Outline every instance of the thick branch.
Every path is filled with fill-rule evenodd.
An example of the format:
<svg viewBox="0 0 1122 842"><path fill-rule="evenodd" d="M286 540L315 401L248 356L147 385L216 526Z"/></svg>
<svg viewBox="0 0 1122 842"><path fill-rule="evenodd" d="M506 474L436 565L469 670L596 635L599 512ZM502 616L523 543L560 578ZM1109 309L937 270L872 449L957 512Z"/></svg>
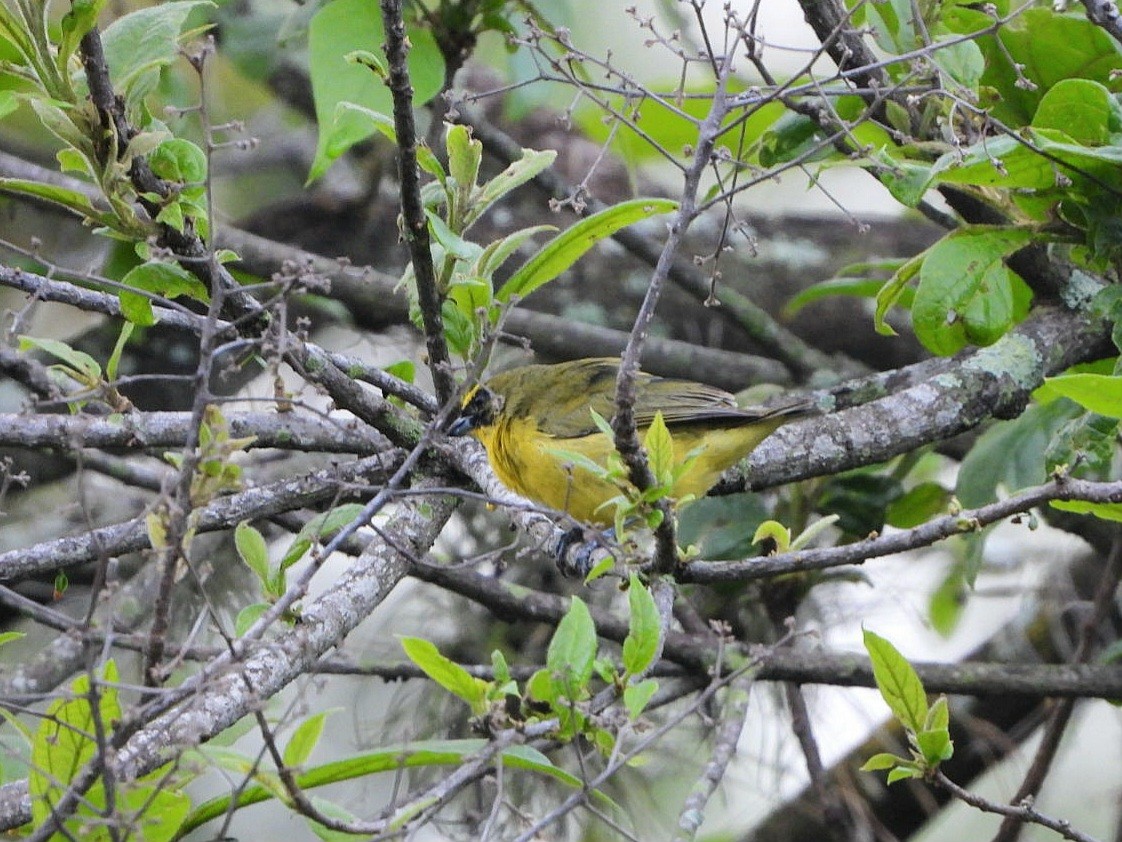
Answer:
<svg viewBox="0 0 1122 842"><path fill-rule="evenodd" d="M758 489L815 476L832 475L858 466L874 464L931 443L949 439L992 417L1009 418L1019 415L1045 376L1054 375L1075 364L1111 355L1109 325L1081 313L1055 308L1040 308L1033 316L990 347L964 353L940 374L873 403L820 418L814 418L784 426L756 449L742 465L727 475L722 490Z"/></svg>
<svg viewBox="0 0 1122 842"><path fill-rule="evenodd" d="M240 644L212 661L206 669L143 708L140 714L148 724L137 731L119 754L117 772L123 780L134 779L165 763L169 752L198 744L221 732L306 672L319 657L345 637L382 602L405 574L409 554L423 554L436 538L453 509L450 499L429 495L406 501L384 529L395 537L393 544L377 541L321 596L304 608L300 622L263 647L248 654ZM13 828L31 820L30 801L26 780L0 787L0 828ZM65 796L57 805L64 814L74 805Z"/></svg>
<svg viewBox="0 0 1122 842"><path fill-rule="evenodd" d="M73 450L85 447L137 450L183 446L187 442L191 413L183 412L124 413L117 416L0 414L0 446ZM334 419L288 413L232 413L225 416L233 438L253 437L247 448L273 448L306 452L350 453L368 455L385 451L390 447L389 442L370 427L351 419Z"/></svg>
<svg viewBox="0 0 1122 842"><path fill-rule="evenodd" d="M243 491L214 501L194 511L194 527L198 533L232 528L243 520L261 518L307 506L314 506L350 493L353 486L382 482L397 457L373 456L359 461L322 470L309 475ZM53 572L102 557L119 555L150 548L150 539L144 517L90 530L81 534L48 541L0 554L0 581L12 581L34 575Z"/></svg>

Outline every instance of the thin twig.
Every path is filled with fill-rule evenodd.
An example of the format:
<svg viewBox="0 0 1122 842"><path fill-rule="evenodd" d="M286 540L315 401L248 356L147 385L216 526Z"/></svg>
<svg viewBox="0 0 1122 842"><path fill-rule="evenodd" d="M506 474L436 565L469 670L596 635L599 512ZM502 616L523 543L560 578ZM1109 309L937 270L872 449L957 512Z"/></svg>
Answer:
<svg viewBox="0 0 1122 842"><path fill-rule="evenodd" d="M736 751L746 718L751 688L756 677L753 673L743 673L730 683L725 695L725 708L721 716L710 758L683 805L677 823L678 833L674 838L676 842L689 842L695 838L704 818L705 807L719 786Z"/></svg>
<svg viewBox="0 0 1122 842"><path fill-rule="evenodd" d="M385 49L389 67L388 85L393 99L393 112L397 141L401 204L405 236L412 260L429 362L439 403L445 403L456 392L441 314L442 297L438 289L429 240L428 223L420 193L420 175L416 153L417 141L413 112L412 88L406 60L409 48L403 21L401 0L380 0L386 38Z"/></svg>
<svg viewBox="0 0 1122 842"><path fill-rule="evenodd" d="M965 803L980 810L1043 826L1074 842L1099 842L1095 838L1072 828L1069 822L1052 818L1036 811L1030 799L1018 805L1008 805L991 801L957 785L938 770L933 777L934 782Z"/></svg>

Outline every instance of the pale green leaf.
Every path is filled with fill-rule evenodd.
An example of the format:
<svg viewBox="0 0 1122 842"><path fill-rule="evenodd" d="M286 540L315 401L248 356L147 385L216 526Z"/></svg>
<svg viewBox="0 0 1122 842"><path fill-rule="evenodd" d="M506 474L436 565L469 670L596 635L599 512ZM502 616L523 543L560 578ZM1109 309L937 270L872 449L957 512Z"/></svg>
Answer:
<svg viewBox="0 0 1122 842"><path fill-rule="evenodd" d="M1122 418L1122 376L1085 373L1074 373L1047 378L1040 390L1051 396L1057 395L1069 398L1091 412L1114 418Z"/></svg>
<svg viewBox="0 0 1122 842"><path fill-rule="evenodd" d="M463 667L441 654L434 644L425 639L413 637L402 637L401 642L407 656L431 679L446 690L469 704L474 715L481 715L486 709L487 682L470 675Z"/></svg>
<svg viewBox="0 0 1122 842"><path fill-rule="evenodd" d="M622 648L622 661L625 671L630 675L641 675L648 669L657 653L660 639L660 616L653 597L648 589L633 572L629 579L628 598L630 614L629 631Z"/></svg>
<svg viewBox="0 0 1122 842"><path fill-rule="evenodd" d="M324 730L329 711L323 711L314 714L303 720L294 730L285 746L283 757L285 766L291 769L303 765L310 756L312 751L319 742Z"/></svg>
<svg viewBox="0 0 1122 842"><path fill-rule="evenodd" d="M515 297L524 298L542 285L557 277L571 266L596 243L621 229L641 220L673 211L678 203L664 199L636 199L617 204L579 222L559 234L543 247L507 281L495 295L498 300L505 303Z"/></svg>
<svg viewBox="0 0 1122 842"><path fill-rule="evenodd" d="M882 696L898 720L913 733L918 733L923 729L928 713L926 697L921 681L913 668L890 642L866 629L863 633L864 643L871 659L876 682Z"/></svg>
<svg viewBox="0 0 1122 842"><path fill-rule="evenodd" d="M585 688L592 675L597 646L597 638L592 617L585 603L579 597L573 596L569 610L558 625L548 647L546 664L552 676L561 682L570 698L581 689Z"/></svg>
<svg viewBox="0 0 1122 842"><path fill-rule="evenodd" d="M239 556L250 568L262 583L267 582L270 574L267 544L262 534L247 521L241 521L235 529L235 546Z"/></svg>
<svg viewBox="0 0 1122 842"><path fill-rule="evenodd" d="M346 59L348 55L380 52L385 37L378 0L335 0L321 7L310 21L308 33L308 60L319 133L315 158L308 179L310 183L321 176L331 163L356 143L368 137L373 132L370 113L385 115L392 112L392 96L385 84L366 66ZM444 81L444 61L430 29L409 27L406 32L411 45L408 60L414 107L420 107L440 91ZM352 103L366 110L340 109L339 103Z"/></svg>

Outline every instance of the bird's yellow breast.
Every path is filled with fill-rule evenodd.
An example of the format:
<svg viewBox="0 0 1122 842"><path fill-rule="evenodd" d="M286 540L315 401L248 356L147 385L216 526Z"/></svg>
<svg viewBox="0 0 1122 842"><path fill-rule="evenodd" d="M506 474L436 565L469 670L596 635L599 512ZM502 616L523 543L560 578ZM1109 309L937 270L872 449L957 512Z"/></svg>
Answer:
<svg viewBox="0 0 1122 842"><path fill-rule="evenodd" d="M613 442L603 433L563 438L552 436L540 430L531 418L507 418L472 432L485 447L493 470L503 483L524 496L585 522L607 525L614 520L614 507L603 505L621 493L620 487L575 464L565 453L578 454L604 467L615 450ZM716 483L720 475L783 423L784 419L769 419L745 425L723 427L680 425L673 430L674 465L679 468L688 458L690 463L673 487L670 497L702 496ZM640 440L647 430L639 428Z"/></svg>

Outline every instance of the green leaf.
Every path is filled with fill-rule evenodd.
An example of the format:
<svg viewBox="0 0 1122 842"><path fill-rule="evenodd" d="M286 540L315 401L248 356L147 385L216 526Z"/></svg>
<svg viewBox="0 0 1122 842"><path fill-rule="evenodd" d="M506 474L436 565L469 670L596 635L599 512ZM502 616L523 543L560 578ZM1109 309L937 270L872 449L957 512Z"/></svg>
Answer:
<svg viewBox="0 0 1122 842"><path fill-rule="evenodd" d="M769 517L770 512L758 494L741 494L702 497L683 508L679 523L679 539L684 546L695 545L699 547L701 556L707 559L724 560L742 559L753 554L751 537L757 526Z"/></svg>
<svg viewBox="0 0 1122 842"><path fill-rule="evenodd" d="M90 355L72 348L64 342L58 340L21 335L19 346L20 350L38 349L59 360L75 373L76 377L84 383L91 385L101 380L102 372L100 364Z"/></svg>
<svg viewBox="0 0 1122 842"><path fill-rule="evenodd" d="M841 297L875 298L884 285L884 280L870 278L836 277L815 284L803 290L788 300L783 311L785 317L792 317L809 304L826 298Z"/></svg>
<svg viewBox="0 0 1122 842"><path fill-rule="evenodd" d="M312 789L330 784L378 773L400 774L403 769L459 765L485 748L488 742L482 738L461 740L434 740L387 746L343 760L317 766L297 775L297 785L304 789ZM268 800L275 795L266 786L252 785L241 790L236 797L220 796L201 805L184 821L181 833L185 834L213 819L226 815L232 810ZM557 781L574 790L582 790L585 786L580 778L557 767L541 752L529 746L522 745L509 748L500 754L503 767L531 771ZM603 793L593 789L591 794L601 805L617 809L617 805ZM217 759L222 755L209 746L199 751L203 756ZM232 769L240 774L253 771L254 763L243 757L244 768Z"/></svg>
<svg viewBox="0 0 1122 842"><path fill-rule="evenodd" d="M625 671L630 675L641 675L648 669L657 653L660 634L660 618L654 599L649 590L633 572L629 581L628 597L630 613L629 632L623 643L622 652L622 661Z"/></svg>
<svg viewBox="0 0 1122 842"><path fill-rule="evenodd" d="M406 383L411 384L415 382L416 368L416 364L411 360L405 359L384 367L385 372L393 376Z"/></svg>
<svg viewBox="0 0 1122 842"><path fill-rule="evenodd" d="M68 785L97 752L98 744L95 736L98 732L92 712L90 675L82 674L71 683L67 697L51 703L37 730L31 748L31 768L28 780L33 820L36 826L43 826ZM121 718L117 692L112 686L119 678L115 663L109 660L101 671L96 699L100 720L104 728L109 729ZM65 823L69 833L80 833L77 829L83 822L83 812L88 816L90 806L96 808L104 804L104 787L99 783L86 794L86 804L76 816Z"/></svg>
<svg viewBox="0 0 1122 842"><path fill-rule="evenodd" d="M1122 504L1114 503L1097 503L1077 500L1067 501L1057 501L1049 502L1052 507L1060 510L1078 514L1090 514L1109 522L1122 522Z"/></svg>
<svg viewBox="0 0 1122 842"><path fill-rule="evenodd" d="M924 482L915 486L889 504L886 513L886 522L892 526L902 529L908 529L916 527L933 517L945 513L952 497L952 492L936 482Z"/></svg>
<svg viewBox="0 0 1122 842"><path fill-rule="evenodd" d="M883 286L876 297L876 308L874 318L874 327L878 334L889 336L895 336L896 332L885 320L888 310L903 298L907 285L917 276L925 258L926 251L903 264ZM913 302L908 302L909 307Z"/></svg>
<svg viewBox="0 0 1122 842"><path fill-rule="evenodd" d="M149 156L149 164L154 173L165 180L187 184L197 184L205 181L207 173L207 160L204 151L193 142L180 138L171 138L160 143Z"/></svg>
<svg viewBox="0 0 1122 842"><path fill-rule="evenodd" d="M762 136L758 155L760 164L767 168L788 162L806 154L816 146L821 145L824 136L818 123L807 116L793 112L787 112L777 120L772 125ZM828 153L828 148L822 151Z"/></svg>
<svg viewBox="0 0 1122 842"><path fill-rule="evenodd" d="M1110 87L1113 81L1112 72L1122 67L1122 55L1113 39L1101 28L1082 15L1057 14L1050 8L1029 8L999 30L1000 46L991 37L980 40L987 66L980 84L997 89L999 95L992 107L993 116L1015 128L1030 123L1041 101L1053 87L1068 79L1089 79ZM1015 71L1010 62L1020 64L1020 73ZM1021 82L1020 76L1029 79L1030 86Z"/></svg>
<svg viewBox="0 0 1122 842"><path fill-rule="evenodd" d="M896 200L907 207L916 208L926 194L931 185L934 175L932 166L894 158L885 151L872 157L883 166L877 174L878 178Z"/></svg>
<svg viewBox="0 0 1122 842"><path fill-rule="evenodd" d="M924 725L925 730L949 730L949 705L945 695L941 695L930 708L927 718Z"/></svg>
<svg viewBox="0 0 1122 842"><path fill-rule="evenodd" d="M119 365L124 349L132 335L135 325L130 322L125 322L122 327L106 365L106 376L108 380L113 381L117 379Z"/></svg>
<svg viewBox="0 0 1122 842"><path fill-rule="evenodd" d="M623 701L631 720L637 719L644 710L659 687L659 682L651 677L635 684L630 684L623 689Z"/></svg>
<svg viewBox="0 0 1122 842"><path fill-rule="evenodd" d="M890 753L878 753L871 757L860 767L861 771L879 771L892 768L902 762L907 762L905 758L901 758Z"/></svg>
<svg viewBox="0 0 1122 842"><path fill-rule="evenodd" d="M370 136L372 130L369 113L388 114L393 111L391 91L366 67L346 59L347 55L361 51L378 54L385 38L378 0L335 0L321 7L310 22L308 34L309 67L319 133L315 158L308 177L309 182L318 179L335 160L356 143ZM440 92L444 77L444 61L430 29L407 27L407 36L411 45L408 58L410 80L414 90L413 107L419 107ZM367 114L337 107L346 101L368 110Z"/></svg>
<svg viewBox="0 0 1122 842"><path fill-rule="evenodd" d="M446 148L448 156L448 171L456 183L456 188L461 201L465 204L475 187L482 161L483 149L482 143L472 137L470 129L460 124L454 124L447 127ZM465 205L461 205L461 213Z"/></svg>
<svg viewBox="0 0 1122 842"><path fill-rule="evenodd" d="M902 764L891 770L886 779L887 783L890 785L900 780L923 778L923 771L916 766Z"/></svg>
<svg viewBox="0 0 1122 842"><path fill-rule="evenodd" d="M0 633L0 646L24 638L27 633L19 632L9 631Z"/></svg>
<svg viewBox="0 0 1122 842"><path fill-rule="evenodd" d="M916 735L916 743L921 755L929 767L934 767L942 762L950 759L953 755L953 744L947 729L923 730Z"/></svg>
<svg viewBox="0 0 1122 842"><path fill-rule="evenodd" d="M777 553L783 553L789 551L791 539L791 531L775 520L767 520L760 524L753 535L752 544L758 544L766 540L774 541Z"/></svg>
<svg viewBox="0 0 1122 842"><path fill-rule="evenodd" d="M503 171L481 186L477 192L472 196L470 205L466 210L464 222L465 230L481 217L494 203L510 192L533 178L546 169L554 162L557 153L552 150L544 150L522 149L522 157L508 165Z"/></svg>
<svg viewBox="0 0 1122 842"><path fill-rule="evenodd" d="M177 264L157 261L151 261L132 268L121 280L122 284L162 297L172 299L185 295L197 301L208 301L208 291L199 279ZM129 321L142 326L147 326L155 323L151 300L149 297L121 291L120 298L122 313Z"/></svg>
<svg viewBox="0 0 1122 842"><path fill-rule="evenodd" d="M482 247L455 234L446 222L437 213L426 209L425 213L429 223L430 230L435 240L448 254L457 259L465 261L471 261L476 259L482 254Z"/></svg>
<svg viewBox="0 0 1122 842"><path fill-rule="evenodd" d="M0 190L22 196L28 196L54 203L73 211L105 227L116 228L117 218L112 214L97 207L85 194L67 188L34 181L12 178L0 178Z"/></svg>
<svg viewBox="0 0 1122 842"><path fill-rule="evenodd" d="M290 769L303 765L310 756L312 751L319 742L325 727L328 711L324 711L312 715L303 720L294 730L285 747L283 754L284 765Z"/></svg>
<svg viewBox="0 0 1122 842"><path fill-rule="evenodd" d="M1047 378L1039 391L1045 399L1056 395L1069 398L1088 410L1112 418L1122 418L1122 376L1085 373L1076 373Z"/></svg>
<svg viewBox="0 0 1122 842"><path fill-rule="evenodd" d="M137 834L136 838L149 842L171 842L179 837L179 832L190 811L191 804L187 793L168 785L166 781L159 781L146 786L128 785L121 786L116 794L117 806L131 827L142 829L142 834ZM148 776L144 781L152 781L152 776Z"/></svg>
<svg viewBox="0 0 1122 842"><path fill-rule="evenodd" d="M864 645L870 656L878 689L891 710L904 727L916 734L922 730L928 714L926 696L920 679L909 663L889 641L866 629L863 633Z"/></svg>
<svg viewBox="0 0 1122 842"><path fill-rule="evenodd" d="M241 609L235 619L235 637L242 637L263 615L267 613L271 606L269 604L261 602L248 605Z"/></svg>
<svg viewBox="0 0 1122 842"><path fill-rule="evenodd" d="M491 652L491 662L494 673L496 685L503 685L513 681L509 666L501 650L496 649Z"/></svg>
<svg viewBox="0 0 1122 842"><path fill-rule="evenodd" d="M955 43L934 43L930 54L935 63L945 72L961 85L972 90L976 88L984 72L985 60L980 47L973 41L959 41Z"/></svg>
<svg viewBox="0 0 1122 842"><path fill-rule="evenodd" d="M791 551L798 551L807 547L821 534L838 522L840 519L839 515L831 514L817 519L792 540L789 549Z"/></svg>
<svg viewBox="0 0 1122 842"><path fill-rule="evenodd" d="M315 542L330 538L361 515L364 507L361 503L345 504L312 518L300 531L280 563L280 571L286 570L302 558Z"/></svg>
<svg viewBox="0 0 1122 842"><path fill-rule="evenodd" d="M342 806L313 794L310 799L317 813L341 822L352 823L359 819L355 815ZM356 842L356 835L332 829L316 821L310 817L306 817L307 825L317 837L325 842ZM424 809L431 805L427 802L420 802L424 806L414 805L419 809Z"/></svg>
<svg viewBox="0 0 1122 842"><path fill-rule="evenodd" d="M384 57L374 52L366 50L356 50L344 56L348 62L358 64L365 67L370 70L384 83L388 83L390 74L388 65L386 63Z"/></svg>
<svg viewBox="0 0 1122 842"><path fill-rule="evenodd" d="M496 294L496 299L504 303L515 297L524 298L542 285L554 279L570 267L594 244L619 230L643 219L672 211L678 206L676 202L663 199L636 199L614 205L575 224L552 239L518 270Z"/></svg>
<svg viewBox="0 0 1122 842"><path fill-rule="evenodd" d="M1117 454L1117 446L1120 423L1118 419L1089 412L1062 425L1049 443L1044 455L1045 470L1050 473L1057 469L1068 470L1073 476L1098 478L1109 474Z"/></svg>
<svg viewBox="0 0 1122 842"><path fill-rule="evenodd" d="M592 675L597 648L597 636L591 615L585 603L578 597L573 596L569 610L558 625L548 647L546 665L552 677L561 684L570 698L576 697L586 686Z"/></svg>
<svg viewBox="0 0 1122 842"><path fill-rule="evenodd" d="M145 516L146 531L149 542L152 548L158 550L165 548L167 545L167 523L165 518L159 512L151 511Z"/></svg>
<svg viewBox="0 0 1122 842"><path fill-rule="evenodd" d="M490 280L494 274L525 241L539 233L557 230L556 226L546 225L540 225L521 229L488 244L480 255L475 264L473 274L485 279Z"/></svg>
<svg viewBox="0 0 1122 842"><path fill-rule="evenodd" d="M488 683L472 676L460 665L442 655L434 644L425 639L413 637L402 637L401 642L407 656L431 679L446 690L469 704L474 715L481 715L486 712Z"/></svg>
<svg viewBox="0 0 1122 842"><path fill-rule="evenodd" d="M422 171L427 172L436 178L441 187L446 187L448 178L441 162L427 145L421 143L417 145L417 154L418 164ZM396 142L396 133L390 138ZM424 189L430 187L427 184Z"/></svg>
<svg viewBox="0 0 1122 842"><path fill-rule="evenodd" d="M0 120L13 112L18 108L20 101L19 97L13 90L0 90Z"/></svg>
<svg viewBox="0 0 1122 842"><path fill-rule="evenodd" d="M1078 143L1096 147L1110 141L1111 123L1117 123L1118 105L1110 91L1105 85L1091 80L1070 78L1062 80L1045 93L1040 102L1032 121L1033 127L1055 129L1061 131Z"/></svg>
<svg viewBox="0 0 1122 842"><path fill-rule="evenodd" d="M68 63L82 37L97 23L97 19L107 0L74 0L69 11L62 18L60 27L61 33L56 60L60 72L68 73Z"/></svg>
<svg viewBox="0 0 1122 842"><path fill-rule="evenodd" d="M928 607L929 620L934 630L944 637L949 637L961 619L966 600L965 564L957 561L932 594ZM976 538L982 537L977 534L969 537Z"/></svg>
<svg viewBox="0 0 1122 842"><path fill-rule="evenodd" d="M262 534L247 521L241 521L235 529L235 545L239 556L255 574L262 583L267 583L270 575L267 543Z"/></svg>
<svg viewBox="0 0 1122 842"><path fill-rule="evenodd" d="M536 671L526 683L526 692L529 698L538 702L553 704L558 696L557 689L548 669L543 668Z"/></svg>
<svg viewBox="0 0 1122 842"><path fill-rule="evenodd" d="M883 529L888 507L903 494L902 486L899 480L893 476L864 469L846 473L829 478L820 491L816 507L821 511L837 515L837 526L845 533L862 538L874 532L879 532Z"/></svg>
<svg viewBox="0 0 1122 842"><path fill-rule="evenodd" d="M615 565L615 559L611 554L601 559L589 572L584 579L584 585L588 585L605 575L613 569Z"/></svg>
<svg viewBox="0 0 1122 842"><path fill-rule="evenodd" d="M160 68L170 64L178 57L179 35L189 15L198 7L216 5L208 0L179 0L179 2L164 3L132 12L117 19L102 32L103 48L114 87L131 101L145 94L156 81Z"/></svg>
<svg viewBox="0 0 1122 842"><path fill-rule="evenodd" d="M669 485L672 481L672 476L674 465L674 443L660 411L656 411L655 415L644 437L643 445L647 453L650 469L657 483L662 486Z"/></svg>
<svg viewBox="0 0 1122 842"><path fill-rule="evenodd" d="M1025 283L1003 264L1003 258L1025 246L1033 237L1028 230L974 226L953 231L929 249L920 268L920 279L912 309L913 323L917 338L933 353L949 356L969 344L984 345L992 344L1013 326L1018 315L1018 297L1024 297Z"/></svg>
<svg viewBox="0 0 1122 842"><path fill-rule="evenodd" d="M357 125L364 121L368 127L367 136L375 131L381 134L388 140L396 145L396 128L392 117L357 104L349 102L340 102L336 108L335 117L335 123L346 122L352 122ZM419 156L419 160L423 159L429 156ZM431 157L431 151L427 154Z"/></svg>

